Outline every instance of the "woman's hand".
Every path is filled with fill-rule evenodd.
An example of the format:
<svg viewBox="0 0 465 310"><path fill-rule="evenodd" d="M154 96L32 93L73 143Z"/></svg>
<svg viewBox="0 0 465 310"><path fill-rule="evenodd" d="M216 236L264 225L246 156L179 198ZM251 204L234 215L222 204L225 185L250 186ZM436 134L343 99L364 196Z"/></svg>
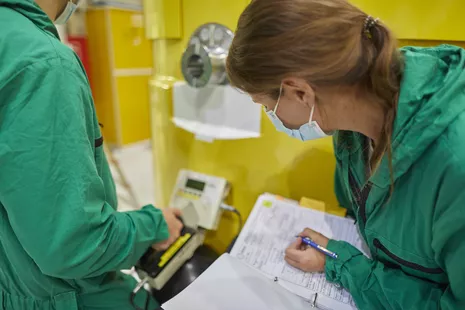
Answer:
<svg viewBox="0 0 465 310"><path fill-rule="evenodd" d="M163 215L168 227L169 233L169 238L165 241L160 242L151 246L157 251L162 251L168 249L180 236L181 231L183 227L182 222L178 219L182 214L180 210L174 208L162 209Z"/></svg>
<svg viewBox="0 0 465 310"><path fill-rule="evenodd" d="M326 256L322 253L308 246L302 242L302 238L299 238L287 248L285 254L285 260L291 265L297 268L307 272L323 272L325 268ZM329 240L328 238L308 228L298 235L304 237L308 237L318 244L326 248Z"/></svg>

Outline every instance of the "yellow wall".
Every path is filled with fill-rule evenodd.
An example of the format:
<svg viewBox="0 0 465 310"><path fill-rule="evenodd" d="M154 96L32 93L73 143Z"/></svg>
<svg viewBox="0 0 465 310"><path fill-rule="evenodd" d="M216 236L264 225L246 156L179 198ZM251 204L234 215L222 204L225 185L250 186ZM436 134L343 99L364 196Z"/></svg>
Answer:
<svg viewBox="0 0 465 310"><path fill-rule="evenodd" d="M170 119L172 115L171 89L174 79L181 79L180 60L190 34L200 25L207 22L217 22L234 29L240 14L249 0L146 0L147 18L151 24L148 28L154 40L154 63L156 72L151 83L152 87L151 100L152 127L157 206L167 206L178 170L185 168L226 178L233 184L229 203L237 207L246 218L260 193L269 192L282 195L297 200L304 196L315 198L326 202L331 205L337 204L333 191L333 176L335 161L330 138L312 142L302 143L277 132L265 116L262 123L262 138L256 139L233 141L216 141L211 144L194 140L192 135L182 130L175 128ZM226 215L222 220L218 231L210 233L206 242L219 251L223 251L237 232L237 222L234 217ZM368 7L375 3L380 5L375 8L389 18L395 20L396 9L387 3L402 5L403 1L379 1L365 0L363 4ZM403 21L396 28L404 28L407 22ZM151 16L159 17L155 21ZM413 22L409 27L416 27ZM444 28L436 27L437 31ZM420 19L410 19L415 22ZM408 38L410 34L403 37Z"/></svg>
<svg viewBox="0 0 465 310"><path fill-rule="evenodd" d="M121 128L122 144L125 145L149 139L150 137L150 112L149 87L150 75L135 75L133 76L122 76L116 78L116 87L118 99L120 107L120 124Z"/></svg>
<svg viewBox="0 0 465 310"><path fill-rule="evenodd" d="M465 48L465 41L461 42L455 41L445 41L433 40L429 41L423 40L401 40L403 39L399 40L399 45L402 46L416 46L427 47L436 46L442 44L450 44L459 46L463 48Z"/></svg>
<svg viewBox="0 0 465 310"><path fill-rule="evenodd" d="M92 74L92 91L98 117L100 123L104 124L104 131L105 139L109 141L115 142L119 139L116 130L115 114L112 91L112 66L108 55L112 54L108 42L108 33L101 20L105 21L104 10L90 10L87 14L87 22L89 46L89 54L91 66L93 67Z"/></svg>
<svg viewBox="0 0 465 310"><path fill-rule="evenodd" d="M389 25L394 31L400 39L417 40L465 41L465 33L463 30L465 26L465 21L463 17L465 10L465 1L461 0L352 0L351 2L363 9L374 17L378 17Z"/></svg>
<svg viewBox="0 0 465 310"><path fill-rule="evenodd" d="M95 70L92 70L93 92L99 120L104 126L103 131L106 141L114 145L121 146L149 139L150 135L149 81L153 71L153 56L151 42L145 38L144 20L142 12L108 7L102 8L91 8L87 13L87 23L91 64Z"/></svg>

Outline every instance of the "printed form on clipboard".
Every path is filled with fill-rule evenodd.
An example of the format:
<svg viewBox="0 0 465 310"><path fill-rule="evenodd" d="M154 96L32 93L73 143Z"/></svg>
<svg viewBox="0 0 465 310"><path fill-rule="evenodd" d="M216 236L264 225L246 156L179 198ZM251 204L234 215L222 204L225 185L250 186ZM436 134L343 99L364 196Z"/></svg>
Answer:
<svg viewBox="0 0 465 310"><path fill-rule="evenodd" d="M189 286L171 300L162 305L164 310L305 310L313 308L327 310L352 310L357 308L348 292L326 281L324 274L303 272L287 264L284 259L285 249L295 240L295 236L307 227L320 232L330 238L347 241L362 251L362 242L353 220L302 207L296 201L286 200L270 194L263 194L258 199L230 254L224 254L217 260Z"/></svg>
<svg viewBox="0 0 465 310"><path fill-rule="evenodd" d="M231 252L232 256L258 270L271 279L277 280L282 287L307 300L313 300L316 295L316 306L321 309L344 310L356 309L355 303L349 293L345 290L335 286L326 280L324 273L306 273L287 264L284 259L285 249L295 240L295 236L308 227L332 239L347 241L363 252L363 243L353 220L306 208L299 206L297 202L285 199L269 194L263 194L258 199L246 223Z"/></svg>

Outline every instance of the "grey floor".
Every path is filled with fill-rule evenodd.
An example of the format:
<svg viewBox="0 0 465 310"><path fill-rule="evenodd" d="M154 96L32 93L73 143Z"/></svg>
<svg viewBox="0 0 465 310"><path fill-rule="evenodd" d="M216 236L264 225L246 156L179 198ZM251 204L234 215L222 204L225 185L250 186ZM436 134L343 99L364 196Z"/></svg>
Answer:
<svg viewBox="0 0 465 310"><path fill-rule="evenodd" d="M113 155L118 161L122 170L135 193L140 207L145 205L154 203L154 191L153 172L152 155L150 143L146 142L142 142L134 145L113 151ZM135 209L132 205L126 203L124 197L127 197L127 191L120 185L119 178L114 169L112 169L117 186L118 197L120 197L118 206L118 210L125 211Z"/></svg>

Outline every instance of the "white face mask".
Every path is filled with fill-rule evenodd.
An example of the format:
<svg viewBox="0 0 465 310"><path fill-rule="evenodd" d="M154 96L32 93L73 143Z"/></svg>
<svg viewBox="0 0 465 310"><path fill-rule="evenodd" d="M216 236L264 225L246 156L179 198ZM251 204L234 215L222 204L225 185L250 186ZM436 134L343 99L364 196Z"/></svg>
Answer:
<svg viewBox="0 0 465 310"><path fill-rule="evenodd" d="M78 4L76 3L77 4L73 3L71 0L69 1L68 1L67 5L61 15L57 17L57 18L54 23L57 25L62 25L66 24L69 19L73 13L74 13L77 8Z"/></svg>
<svg viewBox="0 0 465 310"><path fill-rule="evenodd" d="M274 110L265 111L267 115L274 125L277 130L285 133L289 136L303 141L313 140L329 136L321 129L317 122L312 120L314 111L315 105L312 106L310 115L308 123L303 124L299 129L291 129L287 128L279 118L276 113L281 98L282 92L282 85L281 85L279 97Z"/></svg>

